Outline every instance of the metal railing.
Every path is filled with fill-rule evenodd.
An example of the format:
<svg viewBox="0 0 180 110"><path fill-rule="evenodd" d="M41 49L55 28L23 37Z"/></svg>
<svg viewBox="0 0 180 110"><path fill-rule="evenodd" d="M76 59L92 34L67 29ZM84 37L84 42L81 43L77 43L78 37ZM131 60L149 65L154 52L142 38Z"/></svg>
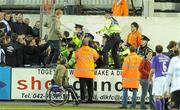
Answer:
<svg viewBox="0 0 180 110"><path fill-rule="evenodd" d="M38 5L42 4L42 0L0 0L0 4L3 5ZM84 5L111 5L112 4L114 0L81 0L81 4ZM57 5L62 5L66 2L68 2L68 0L56 0Z"/></svg>

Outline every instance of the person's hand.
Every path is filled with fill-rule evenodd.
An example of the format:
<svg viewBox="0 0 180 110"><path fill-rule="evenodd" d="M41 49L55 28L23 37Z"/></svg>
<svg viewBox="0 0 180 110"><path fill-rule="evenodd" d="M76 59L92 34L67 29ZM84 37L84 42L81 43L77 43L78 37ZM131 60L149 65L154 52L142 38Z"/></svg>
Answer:
<svg viewBox="0 0 180 110"><path fill-rule="evenodd" d="M100 34L99 30L98 32L97 30L96 34Z"/></svg>
<svg viewBox="0 0 180 110"><path fill-rule="evenodd" d="M51 48L49 46L47 49L47 55L49 56L51 52Z"/></svg>
<svg viewBox="0 0 180 110"><path fill-rule="evenodd" d="M64 87L62 86L58 88L61 90L59 91L64 92Z"/></svg>
<svg viewBox="0 0 180 110"><path fill-rule="evenodd" d="M170 96L170 92L169 91L165 91L164 93L164 97L167 98L171 97Z"/></svg>

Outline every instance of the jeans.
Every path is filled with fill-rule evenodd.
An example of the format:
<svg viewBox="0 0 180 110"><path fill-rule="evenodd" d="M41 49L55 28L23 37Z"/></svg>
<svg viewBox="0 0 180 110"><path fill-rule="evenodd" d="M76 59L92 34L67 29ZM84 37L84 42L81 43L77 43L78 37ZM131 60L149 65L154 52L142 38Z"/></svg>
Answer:
<svg viewBox="0 0 180 110"><path fill-rule="evenodd" d="M140 82L142 89L141 99L140 106L141 110L146 110L145 102L145 98L146 98L149 87L149 83L148 80L145 80L141 79Z"/></svg>
<svg viewBox="0 0 180 110"><path fill-rule="evenodd" d="M149 96L149 101L151 110L155 110L155 105L154 98L152 94L152 84L149 84L149 90L148 88Z"/></svg>
<svg viewBox="0 0 180 110"><path fill-rule="evenodd" d="M123 88L123 94L122 105L123 107L127 107L128 101L128 88ZM132 104L131 107L135 108L136 106L137 90L138 89L132 89L133 95L131 101Z"/></svg>
<svg viewBox="0 0 180 110"><path fill-rule="evenodd" d="M50 45L51 49L50 55L49 56L47 60L47 64L56 64L59 56L60 54L60 40L49 40Z"/></svg>
<svg viewBox="0 0 180 110"><path fill-rule="evenodd" d="M108 37L104 47L102 51L103 53L103 57L104 67L108 67L108 53L112 48L112 54L111 52L114 61L115 67L115 69L120 69L120 62L119 57L117 53L117 52L119 48L120 40L121 40L120 35L119 33L113 33L109 38Z"/></svg>

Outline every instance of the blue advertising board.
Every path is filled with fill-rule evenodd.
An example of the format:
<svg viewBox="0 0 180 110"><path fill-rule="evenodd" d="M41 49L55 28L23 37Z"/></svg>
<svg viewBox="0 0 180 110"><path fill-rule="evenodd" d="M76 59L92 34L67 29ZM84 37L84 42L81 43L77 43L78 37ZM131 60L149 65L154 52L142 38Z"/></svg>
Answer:
<svg viewBox="0 0 180 110"><path fill-rule="evenodd" d="M0 100L10 100L11 98L11 68L7 67L0 67Z"/></svg>

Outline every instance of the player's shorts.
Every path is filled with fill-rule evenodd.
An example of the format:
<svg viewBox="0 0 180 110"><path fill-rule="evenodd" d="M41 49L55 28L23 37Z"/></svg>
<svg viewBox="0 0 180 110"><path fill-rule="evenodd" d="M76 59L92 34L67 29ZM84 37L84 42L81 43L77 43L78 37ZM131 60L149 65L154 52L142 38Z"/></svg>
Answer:
<svg viewBox="0 0 180 110"><path fill-rule="evenodd" d="M160 77L158 77L154 79L153 85L152 94L155 96L163 96L164 94L165 83L166 77L162 76Z"/></svg>
<svg viewBox="0 0 180 110"><path fill-rule="evenodd" d="M180 90L173 92L172 93L172 97L171 102L172 100L171 104L171 108L173 108L180 109Z"/></svg>

